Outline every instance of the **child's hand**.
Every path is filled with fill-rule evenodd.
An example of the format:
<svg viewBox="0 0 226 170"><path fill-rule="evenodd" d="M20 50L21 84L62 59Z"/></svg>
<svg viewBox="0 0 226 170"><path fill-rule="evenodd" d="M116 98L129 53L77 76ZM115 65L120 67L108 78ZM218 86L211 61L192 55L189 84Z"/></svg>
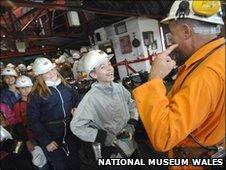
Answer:
<svg viewBox="0 0 226 170"><path fill-rule="evenodd" d="M135 128L134 125L128 123L124 129L126 131L133 136L135 132Z"/></svg>
<svg viewBox="0 0 226 170"><path fill-rule="evenodd" d="M34 146L31 141L27 141L26 144L28 151L30 151L30 152L34 150Z"/></svg>
<svg viewBox="0 0 226 170"><path fill-rule="evenodd" d="M46 146L46 149L50 152L52 152L58 148L58 144L54 141L51 142L51 143Z"/></svg>
<svg viewBox="0 0 226 170"><path fill-rule="evenodd" d="M107 133L107 135L105 141L105 146L112 146L112 145L116 139L116 136L115 135L111 133Z"/></svg>
<svg viewBox="0 0 226 170"><path fill-rule="evenodd" d="M72 108L71 111L71 113L74 117L76 113L76 108Z"/></svg>
<svg viewBox="0 0 226 170"><path fill-rule="evenodd" d="M127 139L131 140L132 139L132 135L127 131L124 129L117 135L117 139L122 140L129 140Z"/></svg>

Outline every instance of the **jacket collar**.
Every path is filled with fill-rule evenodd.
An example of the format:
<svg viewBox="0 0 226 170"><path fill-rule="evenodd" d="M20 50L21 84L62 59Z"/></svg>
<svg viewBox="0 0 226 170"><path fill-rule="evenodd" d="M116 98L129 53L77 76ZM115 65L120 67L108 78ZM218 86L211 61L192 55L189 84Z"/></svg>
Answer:
<svg viewBox="0 0 226 170"><path fill-rule="evenodd" d="M98 82L96 82L91 85L93 86L91 87L96 88L100 90L104 93L105 93L109 94L110 92L110 94L115 93L116 90L114 82L111 82L110 85L105 85Z"/></svg>
<svg viewBox="0 0 226 170"><path fill-rule="evenodd" d="M224 41L224 37L220 38L219 38L210 42L203 46L199 49L186 61L184 65L186 70L186 68L187 68L197 61L201 59L212 50L217 47L221 44L223 44L225 40Z"/></svg>
<svg viewBox="0 0 226 170"><path fill-rule="evenodd" d="M48 87L54 87L58 86L61 82L61 80L59 77L55 82L46 80L45 82Z"/></svg>

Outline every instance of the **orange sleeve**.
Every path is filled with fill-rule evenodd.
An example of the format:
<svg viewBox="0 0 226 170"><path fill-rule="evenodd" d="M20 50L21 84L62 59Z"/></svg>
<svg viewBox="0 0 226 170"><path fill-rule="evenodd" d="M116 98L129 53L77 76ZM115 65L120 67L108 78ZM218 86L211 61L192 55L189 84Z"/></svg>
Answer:
<svg viewBox="0 0 226 170"><path fill-rule="evenodd" d="M160 79L154 79L140 86L133 91L134 96L138 109L140 116L150 140L156 150L164 152L168 151L178 144L180 142L186 138L189 134L200 126L207 118L213 105L212 99L212 95L214 92L210 91L209 84L214 83L217 90L218 84L222 84L216 78L216 74L210 71L206 73L201 79L200 76L196 75L186 81L180 91L170 98L166 97L166 90L162 80ZM212 82L208 82L209 79Z"/></svg>

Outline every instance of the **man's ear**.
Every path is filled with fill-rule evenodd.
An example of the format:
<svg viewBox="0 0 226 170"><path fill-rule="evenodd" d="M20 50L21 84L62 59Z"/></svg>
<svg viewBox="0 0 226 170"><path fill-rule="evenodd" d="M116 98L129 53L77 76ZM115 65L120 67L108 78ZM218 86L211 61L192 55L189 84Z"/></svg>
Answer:
<svg viewBox="0 0 226 170"><path fill-rule="evenodd" d="M183 23L182 25L181 23L181 29L183 36L183 37L185 40L189 39L192 35L193 33L191 27L187 24Z"/></svg>
<svg viewBox="0 0 226 170"><path fill-rule="evenodd" d="M93 70L91 73L90 71L90 75L89 73L90 77L92 77L94 79L98 78L97 77L95 72Z"/></svg>

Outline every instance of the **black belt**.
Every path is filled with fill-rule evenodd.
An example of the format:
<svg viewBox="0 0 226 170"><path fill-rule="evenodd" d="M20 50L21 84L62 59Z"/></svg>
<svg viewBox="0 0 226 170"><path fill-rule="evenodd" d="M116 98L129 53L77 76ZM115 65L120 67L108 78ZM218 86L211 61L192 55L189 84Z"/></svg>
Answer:
<svg viewBox="0 0 226 170"><path fill-rule="evenodd" d="M65 123L69 123L71 119L70 117L66 117L66 118L59 120L57 120L46 122L46 124L56 124Z"/></svg>

